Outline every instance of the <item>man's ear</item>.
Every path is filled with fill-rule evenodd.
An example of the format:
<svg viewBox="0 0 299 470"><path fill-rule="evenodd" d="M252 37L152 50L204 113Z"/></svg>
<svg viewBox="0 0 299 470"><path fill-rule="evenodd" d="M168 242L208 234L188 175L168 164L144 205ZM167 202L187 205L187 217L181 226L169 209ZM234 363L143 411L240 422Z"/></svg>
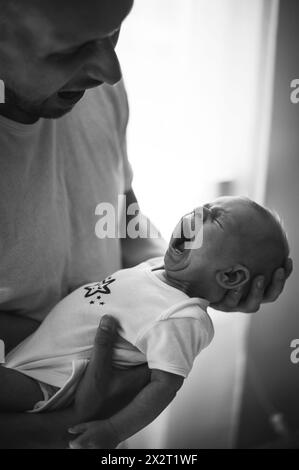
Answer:
<svg viewBox="0 0 299 470"><path fill-rule="evenodd" d="M227 289L234 289L239 287L248 282L250 278L250 274L249 269L244 266L240 265L236 265L231 268L216 272L216 281L222 288Z"/></svg>

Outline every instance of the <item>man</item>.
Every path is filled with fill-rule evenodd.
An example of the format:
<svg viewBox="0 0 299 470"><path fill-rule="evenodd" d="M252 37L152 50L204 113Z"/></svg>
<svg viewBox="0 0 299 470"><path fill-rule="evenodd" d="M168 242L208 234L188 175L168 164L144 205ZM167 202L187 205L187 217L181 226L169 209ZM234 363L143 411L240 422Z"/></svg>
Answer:
<svg viewBox="0 0 299 470"><path fill-rule="evenodd" d="M0 77L6 84L6 103L0 106L0 312L0 335L9 350L34 331L56 302L81 284L101 279L120 268L129 266L163 253L164 245L161 240L143 239L98 239L95 234L95 208L101 202L107 202L116 207L118 194L126 194L127 205L137 201L131 186L132 174L127 158L125 133L128 117L128 107L119 64L114 48L117 42L121 24L131 9L133 0L0 0ZM106 331L99 330L93 357L78 390L74 405L65 411L40 415L13 414L0 416L0 447L66 447L68 442L67 430L70 425L99 418L104 408L112 413L116 405L123 406L146 382L148 375L146 368L117 374L111 370L111 348L113 321L106 319ZM257 310L261 302L275 300L282 290L286 278L292 269L290 261L288 266L277 271L268 292L264 293L262 277L255 279L247 299L240 304L241 291L226 296L216 308L249 312Z"/></svg>

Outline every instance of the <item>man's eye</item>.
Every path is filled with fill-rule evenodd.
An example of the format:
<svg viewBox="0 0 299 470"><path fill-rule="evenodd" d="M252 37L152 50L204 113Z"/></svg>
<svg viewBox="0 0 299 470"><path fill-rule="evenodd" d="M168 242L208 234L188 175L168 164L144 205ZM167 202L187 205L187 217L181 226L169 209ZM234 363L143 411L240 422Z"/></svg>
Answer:
<svg viewBox="0 0 299 470"><path fill-rule="evenodd" d="M51 59L56 60L60 60L64 58L72 57L75 53L76 54L79 49L77 48L75 49L69 50L56 52L49 55L48 58Z"/></svg>
<svg viewBox="0 0 299 470"><path fill-rule="evenodd" d="M90 44L89 42L78 46L58 51L55 53L51 54L51 58L54 58L69 57L76 54L77 53L85 47Z"/></svg>
<svg viewBox="0 0 299 470"><path fill-rule="evenodd" d="M67 50L61 52L62 55L68 55L70 56L75 54L81 50L86 46L86 44L82 44L84 45L73 47L75 48L71 48Z"/></svg>

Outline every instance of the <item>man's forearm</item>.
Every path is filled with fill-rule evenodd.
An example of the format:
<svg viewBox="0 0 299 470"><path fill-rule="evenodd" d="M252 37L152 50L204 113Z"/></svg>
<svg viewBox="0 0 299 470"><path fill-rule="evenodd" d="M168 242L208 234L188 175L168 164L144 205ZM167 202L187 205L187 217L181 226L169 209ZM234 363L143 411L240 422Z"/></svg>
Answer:
<svg viewBox="0 0 299 470"><path fill-rule="evenodd" d="M72 408L59 412L34 414L26 413L0 414L0 449L67 449L70 438L67 431L69 427L77 423Z"/></svg>
<svg viewBox="0 0 299 470"><path fill-rule="evenodd" d="M69 439L67 430L70 425L76 424L75 415L72 408L64 411L45 414L17 413L6 413L0 414L0 449L26 449L67 448ZM20 317L9 313L0 312L0 339L4 341L5 345L5 352L7 353L14 347L31 334L38 328L39 323L29 319Z"/></svg>
<svg viewBox="0 0 299 470"><path fill-rule="evenodd" d="M27 337L30 335L38 328L39 324L38 322L30 319L21 317L13 314L4 312L0 312L0 339L4 342L5 346L5 351L7 353L16 346Z"/></svg>
<svg viewBox="0 0 299 470"><path fill-rule="evenodd" d="M158 231L147 217L140 211L137 217L135 211L139 206L133 190L132 189L126 193L126 211L127 215L126 220L127 234L126 238L121 238L122 256L123 268L131 267L149 259L160 256L164 256L167 248L167 244L163 238L159 236ZM136 227L138 227L139 236L136 237L137 233L135 233ZM132 214L130 210L130 207L135 208ZM132 237L131 228L134 233Z"/></svg>

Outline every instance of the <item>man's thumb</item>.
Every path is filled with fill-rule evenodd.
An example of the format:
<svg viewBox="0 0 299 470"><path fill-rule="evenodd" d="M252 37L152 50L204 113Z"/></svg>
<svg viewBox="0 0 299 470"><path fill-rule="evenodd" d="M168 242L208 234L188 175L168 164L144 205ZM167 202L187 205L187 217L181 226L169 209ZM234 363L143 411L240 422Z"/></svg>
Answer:
<svg viewBox="0 0 299 470"><path fill-rule="evenodd" d="M98 349L98 348L105 349L111 347L111 349L115 340L117 329L117 322L112 316L106 315L102 317L96 334L94 347Z"/></svg>

